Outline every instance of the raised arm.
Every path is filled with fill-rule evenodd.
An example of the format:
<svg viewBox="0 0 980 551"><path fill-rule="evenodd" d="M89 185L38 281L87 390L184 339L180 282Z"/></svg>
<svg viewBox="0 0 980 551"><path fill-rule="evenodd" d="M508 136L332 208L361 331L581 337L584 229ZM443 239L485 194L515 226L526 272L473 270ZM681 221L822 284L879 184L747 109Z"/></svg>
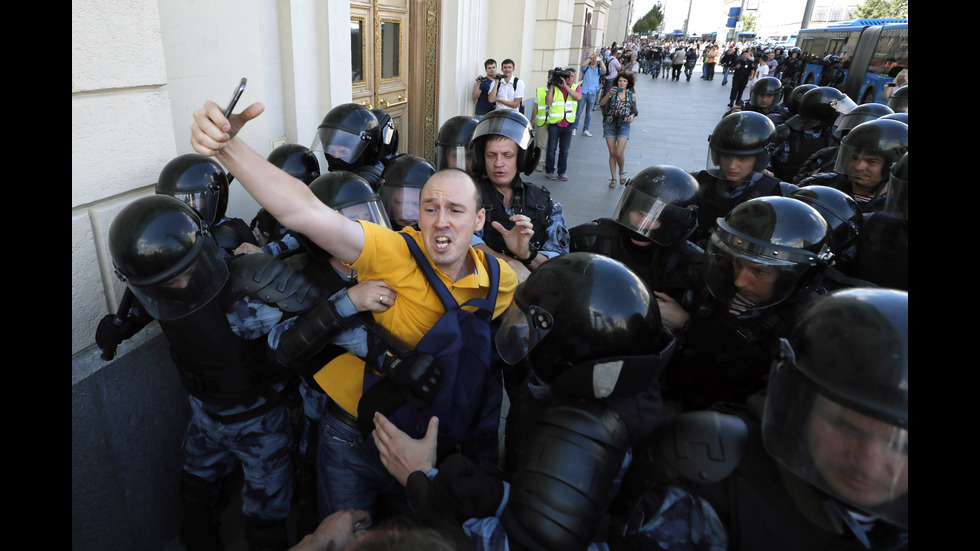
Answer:
<svg viewBox="0 0 980 551"><path fill-rule="evenodd" d="M308 237L319 246L343 261L352 262L357 259L364 245L364 235L361 226L326 206L315 197L306 185L271 164L257 154L236 136L245 123L260 115L265 107L260 103L253 104L242 112L226 120L219 105L209 101L203 108L194 112L194 122L191 128L191 143L195 151L203 155L216 157L235 177L255 199L264 208L285 226Z"/></svg>

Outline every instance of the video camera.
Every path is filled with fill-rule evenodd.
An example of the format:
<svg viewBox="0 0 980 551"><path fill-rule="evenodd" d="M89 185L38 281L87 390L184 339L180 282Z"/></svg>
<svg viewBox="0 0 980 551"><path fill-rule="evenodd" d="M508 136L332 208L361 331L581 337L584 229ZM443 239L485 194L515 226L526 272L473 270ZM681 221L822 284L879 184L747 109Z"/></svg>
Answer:
<svg viewBox="0 0 980 551"><path fill-rule="evenodd" d="M565 82L565 81L572 73L568 70L560 67L556 67L549 71L549 83L554 86L562 86Z"/></svg>

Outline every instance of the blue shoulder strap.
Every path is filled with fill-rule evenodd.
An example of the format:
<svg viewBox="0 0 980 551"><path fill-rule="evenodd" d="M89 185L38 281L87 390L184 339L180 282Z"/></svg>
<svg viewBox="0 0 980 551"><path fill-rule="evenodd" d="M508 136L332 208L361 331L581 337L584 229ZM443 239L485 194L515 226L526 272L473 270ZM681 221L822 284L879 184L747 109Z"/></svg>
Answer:
<svg viewBox="0 0 980 551"><path fill-rule="evenodd" d="M404 238L413 257L425 276L430 285L436 293L447 312L459 308L458 303L435 272L430 263L411 235L401 232L400 235ZM475 298L468 301L463 305L478 308L477 315L489 322L494 311L499 285L500 269L497 259L490 255L486 255L490 278L490 290L487 297L482 299Z"/></svg>

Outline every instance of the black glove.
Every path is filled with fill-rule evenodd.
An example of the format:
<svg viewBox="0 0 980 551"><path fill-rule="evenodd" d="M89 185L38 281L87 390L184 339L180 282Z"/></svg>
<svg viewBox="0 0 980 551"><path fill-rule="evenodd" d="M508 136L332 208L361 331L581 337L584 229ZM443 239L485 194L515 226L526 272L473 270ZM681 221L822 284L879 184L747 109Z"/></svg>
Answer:
<svg viewBox="0 0 980 551"><path fill-rule="evenodd" d="M140 317L135 317L129 316L122 320L117 322L115 314L108 314L100 320L95 337L96 343L102 352L102 359L107 361L113 359L118 345L135 334L146 325Z"/></svg>
<svg viewBox="0 0 980 551"><path fill-rule="evenodd" d="M471 518L483 518L493 516L502 501L504 490L503 482L484 471L469 459L459 454L453 454L439 465L439 471L432 481L433 485L429 496L433 501L431 506L439 506L459 520Z"/></svg>
<svg viewBox="0 0 980 551"><path fill-rule="evenodd" d="M414 353L405 357L389 355L384 358L382 371L396 383L409 404L418 409L426 409L431 407L439 388L442 376L441 366L433 356Z"/></svg>

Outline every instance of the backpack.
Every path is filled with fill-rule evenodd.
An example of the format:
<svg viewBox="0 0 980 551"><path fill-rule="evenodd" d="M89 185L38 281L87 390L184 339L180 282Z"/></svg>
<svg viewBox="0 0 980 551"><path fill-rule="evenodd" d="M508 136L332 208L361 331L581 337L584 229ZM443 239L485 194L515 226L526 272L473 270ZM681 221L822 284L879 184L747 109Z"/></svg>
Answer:
<svg viewBox="0 0 980 551"><path fill-rule="evenodd" d="M430 409L419 410L401 400L401 405L389 415L383 411L395 425L413 438L423 438L430 417L437 416L439 420L438 448L440 453L455 446L470 437L480 420L481 410L489 394L491 353L492 347L490 324L495 307L500 279L500 268L497 260L490 255L486 255L490 280L490 289L486 298L473 298L461 306L476 307L475 313L464 310L457 302L435 272L428 260L410 235L401 233L421 270L444 306L445 313L422 338L416 347L417 353L432 355L442 367L442 377L438 392ZM370 392L375 397L386 393L389 398L398 391L393 382L366 370L364 380L364 394L358 408L358 417L373 416L373 412L364 399ZM362 444L374 448L373 438L365 438ZM361 405L367 406L368 410L362 411Z"/></svg>
<svg viewBox="0 0 980 551"><path fill-rule="evenodd" d="M519 105L517 109L519 113L524 114L524 102L522 101ZM518 80L520 79L518 77L514 77L512 84L514 88L514 89L516 93Z"/></svg>

